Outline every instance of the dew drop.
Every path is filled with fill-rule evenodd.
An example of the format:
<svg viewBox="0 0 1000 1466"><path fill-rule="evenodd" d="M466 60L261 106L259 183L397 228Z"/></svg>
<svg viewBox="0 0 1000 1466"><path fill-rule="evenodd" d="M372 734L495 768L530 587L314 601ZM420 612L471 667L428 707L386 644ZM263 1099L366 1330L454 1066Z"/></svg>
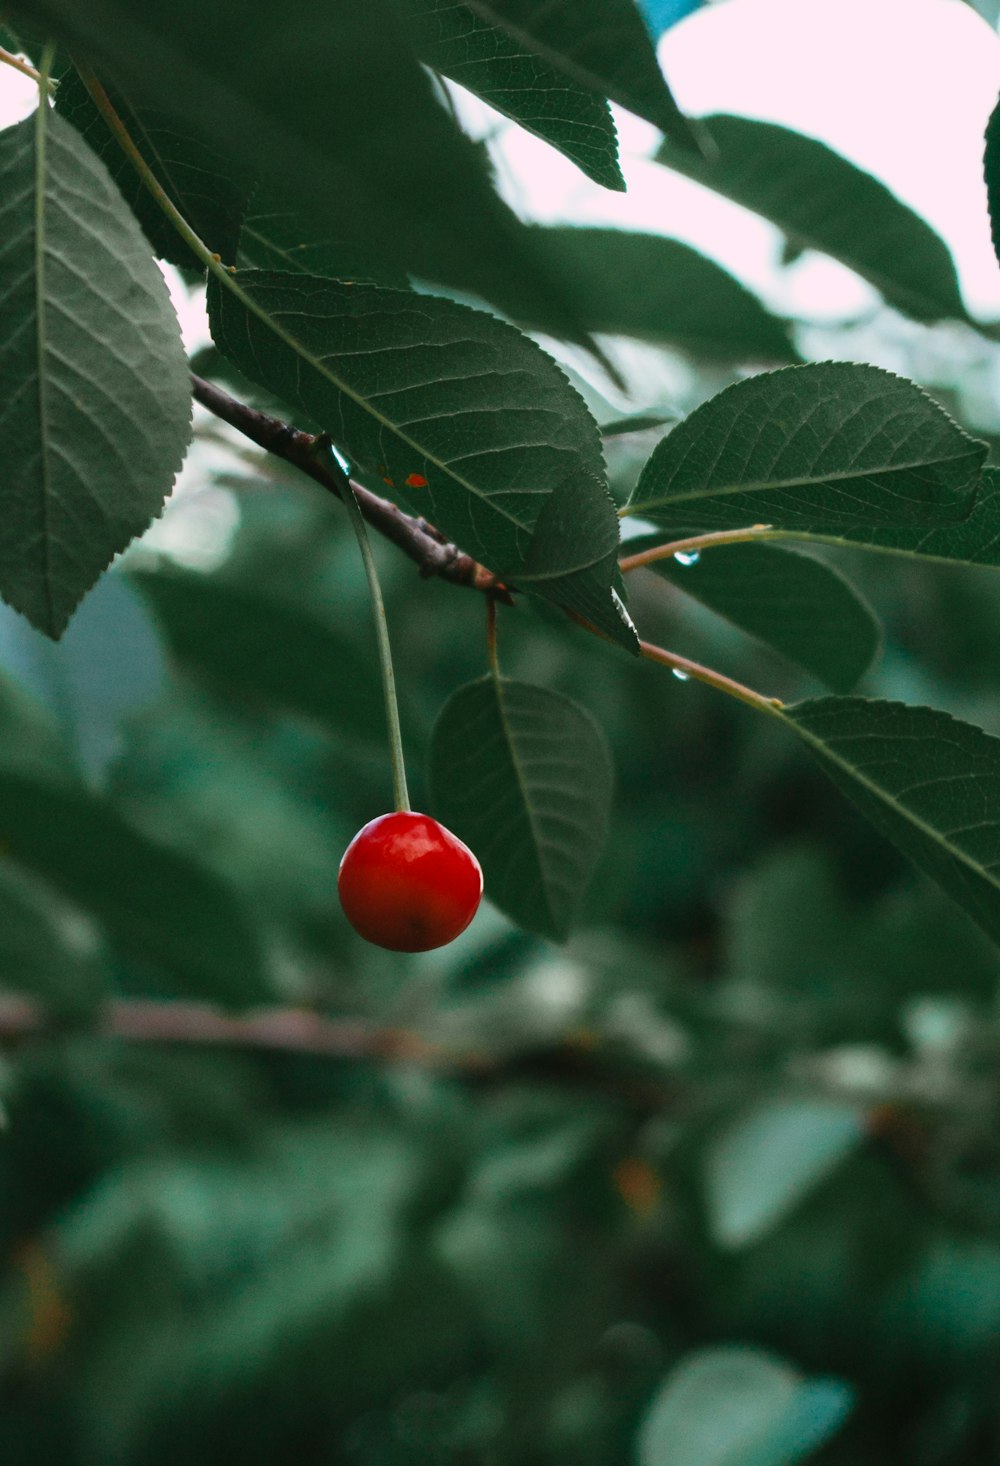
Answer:
<svg viewBox="0 0 1000 1466"><path fill-rule="evenodd" d="M681 551L674 554L673 558L681 565L685 567L689 567L697 564L700 559L700 551L696 550L687 552Z"/></svg>
<svg viewBox="0 0 1000 1466"><path fill-rule="evenodd" d="M685 681L690 680L690 674L678 668L673 668L672 670L673 674L678 680Z"/></svg>

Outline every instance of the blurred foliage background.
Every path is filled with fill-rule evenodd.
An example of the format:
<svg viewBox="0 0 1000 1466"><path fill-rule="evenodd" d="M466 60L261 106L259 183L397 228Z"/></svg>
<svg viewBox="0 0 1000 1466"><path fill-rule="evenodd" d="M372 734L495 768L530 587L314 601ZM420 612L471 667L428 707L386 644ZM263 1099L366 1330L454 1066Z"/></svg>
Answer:
<svg viewBox="0 0 1000 1466"><path fill-rule="evenodd" d="M611 839L571 943L560 949L520 933L488 906L454 946L415 958L374 951L351 934L336 905L336 865L349 838L389 797L381 702L363 575L348 525L335 503L204 419L183 485L163 520L92 593L58 647L0 614L0 1022L5 1133L0 1138L0 1438L5 1466L317 1462L383 1466L775 1466L807 1458L834 1466L980 1466L1000 1461L1000 1021L995 948L852 809L785 733L708 690L601 646L543 607L501 610L504 671L574 695L609 734L618 782ZM996 695L1000 597L996 572L838 555L882 618L885 648L860 691L939 706L1000 733ZM486 670L481 598L419 577L406 559L377 546L400 679L415 808L424 802L423 760L434 718L454 687ZM912 376L977 433L1000 436L993 345L959 324L917 327L877 304L862 319L796 328L803 355L874 361ZM790 701L820 689L659 579L638 574L631 607L645 634ZM747 362L711 363L636 347L624 356L637 410L664 420L607 441L620 499L667 423L740 375ZM224 1031L194 1005L269 1011ZM147 1001L173 1000L188 1031L164 1036ZM627 409L613 391L595 410L603 422ZM107 1017L127 1002L132 1031Z"/></svg>

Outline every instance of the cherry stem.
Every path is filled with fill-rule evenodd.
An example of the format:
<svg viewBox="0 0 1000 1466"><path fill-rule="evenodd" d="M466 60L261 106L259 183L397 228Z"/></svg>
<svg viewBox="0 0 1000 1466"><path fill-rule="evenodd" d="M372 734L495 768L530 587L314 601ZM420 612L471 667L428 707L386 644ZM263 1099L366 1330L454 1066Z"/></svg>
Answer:
<svg viewBox="0 0 1000 1466"><path fill-rule="evenodd" d="M625 573L674 556L679 553L695 553L714 546L747 542L767 538L774 531L771 525L758 524L749 527L733 530L707 533L655 546L632 555L623 557L619 562L620 572Z"/></svg>
<svg viewBox="0 0 1000 1466"><path fill-rule="evenodd" d="M410 807L395 682L387 620L377 571L363 516L352 486L348 480L342 495L358 542L368 583L377 638L384 695L396 812L408 812Z"/></svg>
<svg viewBox="0 0 1000 1466"><path fill-rule="evenodd" d="M230 267L223 264L219 255L211 251L173 202L147 163L103 87L93 72L79 61L74 61L76 69L94 104L134 168L145 187L185 242L210 273L214 274L224 283L234 289Z"/></svg>
<svg viewBox="0 0 1000 1466"><path fill-rule="evenodd" d="M693 678L713 687L751 706L774 715L784 706L780 699L770 698L714 670L674 652L645 641L639 641L640 653L644 658L661 664L681 673L685 677Z"/></svg>

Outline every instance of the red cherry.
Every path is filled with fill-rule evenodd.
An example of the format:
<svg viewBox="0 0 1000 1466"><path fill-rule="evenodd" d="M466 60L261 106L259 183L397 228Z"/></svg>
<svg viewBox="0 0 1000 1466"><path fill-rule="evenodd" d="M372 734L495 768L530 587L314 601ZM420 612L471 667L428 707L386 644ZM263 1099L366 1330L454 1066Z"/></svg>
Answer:
<svg viewBox="0 0 1000 1466"><path fill-rule="evenodd" d="M425 814L407 811L382 815L369 822L357 833L346 850L339 869L338 888L342 907L353 928L369 942L390 950L413 952L429 950L450 943L470 924L480 904L483 888L482 870L474 853L446 828Z"/></svg>

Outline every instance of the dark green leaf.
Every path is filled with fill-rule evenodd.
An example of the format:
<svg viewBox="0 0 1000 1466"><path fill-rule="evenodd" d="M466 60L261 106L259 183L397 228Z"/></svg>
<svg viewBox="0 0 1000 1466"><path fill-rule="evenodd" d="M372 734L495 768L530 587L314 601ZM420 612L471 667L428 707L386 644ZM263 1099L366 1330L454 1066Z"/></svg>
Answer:
<svg viewBox="0 0 1000 1466"><path fill-rule="evenodd" d="M574 315L589 331L627 336L677 348L705 361L787 363L799 360L785 324L765 310L759 299L719 265L680 242L657 235L635 233L614 229L555 226L535 229L541 256L563 281L574 306ZM521 319L513 300L510 313Z"/></svg>
<svg viewBox="0 0 1000 1466"><path fill-rule="evenodd" d="M75 1017L89 1014L99 1002L102 989L98 944L84 921L32 878L5 863L0 866L0 988L34 997L58 1014Z"/></svg>
<svg viewBox="0 0 1000 1466"><path fill-rule="evenodd" d="M143 234L105 168L70 125L47 108L0 135L0 227L3 285L0 295L0 376L10 387L0 408L0 507L5 525L0 561L0 593L40 629L55 637L64 629L77 602L113 557L160 512L190 437L191 398L187 367L176 316Z"/></svg>
<svg viewBox="0 0 1000 1466"><path fill-rule="evenodd" d="M789 1466L814 1450L841 1425L851 1406L851 1392L837 1381L809 1380L785 1362L760 1350L726 1345L703 1349L686 1356L667 1377L640 1425L637 1442L636 1466Z"/></svg>
<svg viewBox="0 0 1000 1466"><path fill-rule="evenodd" d="M557 941L564 941L602 848L608 828L612 788L612 767L604 736L588 714L571 700L544 688L512 680L486 678L457 690L443 710L434 729L430 754L430 783L435 814L475 851L483 867L487 896L519 925Z"/></svg>
<svg viewBox="0 0 1000 1466"><path fill-rule="evenodd" d="M508 32L482 18L470 5L450 0L402 0L410 22L419 54L428 65L473 92L503 114L563 152L597 183L622 192L626 187L618 163L617 134L608 103L517 42Z"/></svg>
<svg viewBox="0 0 1000 1466"><path fill-rule="evenodd" d="M15 859L41 875L57 889L103 923L112 939L159 974L165 970L177 987L205 998L247 1006L271 995L256 931L234 892L216 876L130 825L107 803L69 785L60 786L23 774L0 770L0 839Z"/></svg>
<svg viewBox="0 0 1000 1466"><path fill-rule="evenodd" d="M827 698L805 702L785 709L781 715L799 734L833 780L875 825L923 870L938 882L994 939L1000 943L1000 739L936 710L857 698Z"/></svg>
<svg viewBox="0 0 1000 1466"><path fill-rule="evenodd" d="M617 517L603 481L604 467L597 427L557 366L532 341L490 315L435 297L340 283L312 276L241 272L238 295L210 282L209 307L215 341L244 373L303 412L332 435L347 457L381 479L464 550L515 584L523 574L537 593L576 609L580 596L604 608L602 627L631 647L635 639L615 612L610 591L618 538ZM559 516L560 535L545 532L554 514Z"/></svg>
<svg viewBox="0 0 1000 1466"><path fill-rule="evenodd" d="M739 382L704 404L658 444L643 470L629 510L667 524L716 530L764 522L778 529L819 534L829 532L851 541L858 525L863 543L870 527L932 525L964 518L969 512L987 447L970 438L916 385L874 367L834 362L782 369Z"/></svg>
<svg viewBox="0 0 1000 1466"><path fill-rule="evenodd" d="M536 0L466 0L468 8L490 25L503 29L528 51L537 54L576 83L610 99L648 120L686 147L698 147L693 127L680 111L660 71L651 36L633 0L551 0L541 4Z"/></svg>
<svg viewBox="0 0 1000 1466"><path fill-rule="evenodd" d="M196 134L190 124L156 108L133 106L127 97L111 91L110 100L164 191L208 247L228 262L234 262L249 189L232 176L232 166L210 139ZM72 68L60 79L56 109L70 121L108 168L158 256L178 265L201 271L203 267L151 195L96 106L76 70Z"/></svg>
<svg viewBox="0 0 1000 1466"><path fill-rule="evenodd" d="M658 155L659 161L769 219L794 243L830 254L874 286L891 306L918 320L967 319L953 261L944 243L925 221L899 201L885 186L819 142L774 124L724 114L702 119L719 153L709 161L668 145Z"/></svg>
<svg viewBox="0 0 1000 1466"><path fill-rule="evenodd" d="M239 0L147 0L139 9L125 0L22 0L17 11L57 37L138 106L163 109L187 123L197 136L210 136L240 176L257 176L289 208L311 217L318 233L341 237L347 220L357 241L386 255L398 269L486 296L516 275L524 292L570 331L557 280L543 278L523 227L493 190L483 153L455 128L412 50L392 0L368 0L364 7L339 3L317 9L313 0L285 0L278 26L270 6L247 6Z"/></svg>
<svg viewBox="0 0 1000 1466"><path fill-rule="evenodd" d="M649 567L747 633L753 635L839 692L849 691L868 668L879 646L879 627L869 606L838 571L811 556L764 544L737 544L702 553L697 564L683 565L672 558L655 562ZM629 554L662 540L662 535L628 542Z"/></svg>
<svg viewBox="0 0 1000 1466"><path fill-rule="evenodd" d="M998 102L989 119L985 137L984 169L992 236L995 254L1000 262L1000 102Z"/></svg>
<svg viewBox="0 0 1000 1466"><path fill-rule="evenodd" d="M243 695L311 717L343 733L363 738L385 739L383 698L376 665L333 631L295 607L268 600L213 576L173 570L166 572L133 573L132 578L162 624L172 651L185 665Z"/></svg>
<svg viewBox="0 0 1000 1466"><path fill-rule="evenodd" d="M1000 567L1000 469L987 465L982 470L981 485L972 509L966 518L954 523L934 526L915 524L852 526L847 530L791 531L776 537L807 540L835 545L858 547L913 558L945 560L974 565Z"/></svg>
<svg viewBox="0 0 1000 1466"><path fill-rule="evenodd" d="M340 233L332 235L326 230L317 230L315 222L309 215L286 208L280 199L271 198L258 189L250 200L239 241L239 265L254 269L297 272L340 279L352 283L373 283L406 290L409 283L406 274L388 260L383 252L372 246Z"/></svg>

